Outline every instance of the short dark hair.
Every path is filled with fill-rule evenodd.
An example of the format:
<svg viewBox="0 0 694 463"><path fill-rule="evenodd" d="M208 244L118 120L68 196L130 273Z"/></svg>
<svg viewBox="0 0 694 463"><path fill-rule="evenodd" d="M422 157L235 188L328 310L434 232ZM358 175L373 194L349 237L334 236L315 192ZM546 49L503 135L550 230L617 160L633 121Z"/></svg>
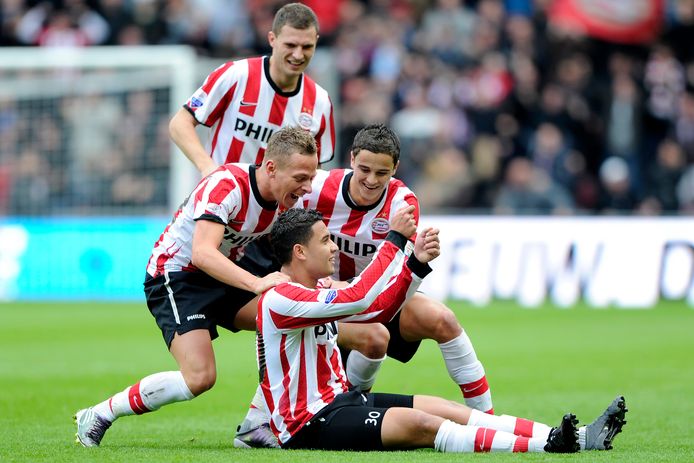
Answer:
<svg viewBox="0 0 694 463"><path fill-rule="evenodd" d="M279 165L284 165L291 155L298 152L300 154L316 156L317 150L316 142L313 136L308 132L298 127L286 126L272 134L268 142L267 148L263 158L275 160Z"/></svg>
<svg viewBox="0 0 694 463"><path fill-rule="evenodd" d="M305 209L293 208L284 212L279 215L271 230L270 239L271 245L276 258L281 265L287 264L291 262L294 244L299 244L306 245L313 235L312 227L314 224L323 220L323 215L319 212L313 209Z"/></svg>
<svg viewBox="0 0 694 463"><path fill-rule="evenodd" d="M393 130L382 124L372 124L363 128L355 135L350 152L356 157L360 151L365 149L374 153L388 154L392 157L394 165L397 165L400 155L400 142L398 137Z"/></svg>
<svg viewBox="0 0 694 463"><path fill-rule="evenodd" d="M279 35L281 30L284 25L288 25L293 28L301 30L306 30L313 26L318 34L319 26L317 17L313 10L307 6L299 3L290 3L279 9L275 15L272 26L272 30L275 35Z"/></svg>

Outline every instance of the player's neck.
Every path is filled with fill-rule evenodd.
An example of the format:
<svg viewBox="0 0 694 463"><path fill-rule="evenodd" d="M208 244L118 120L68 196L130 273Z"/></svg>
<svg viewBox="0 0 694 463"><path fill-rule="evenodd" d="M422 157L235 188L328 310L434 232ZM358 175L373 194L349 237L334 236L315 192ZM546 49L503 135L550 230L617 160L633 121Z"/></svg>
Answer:
<svg viewBox="0 0 694 463"><path fill-rule="evenodd" d="M298 84L299 80L301 76L293 76L282 73L278 66L274 66L274 59L271 55L270 60L269 71L272 82L283 92L291 92L295 90Z"/></svg>
<svg viewBox="0 0 694 463"><path fill-rule="evenodd" d="M259 193L264 200L270 203L278 201L278 199L274 197L270 184L270 180L263 166L256 168L256 181Z"/></svg>
<svg viewBox="0 0 694 463"><path fill-rule="evenodd" d="M305 269L297 265L294 265L290 264L282 266L281 272L289 276L292 282L300 284L308 288L317 288L318 280L310 276L305 270Z"/></svg>

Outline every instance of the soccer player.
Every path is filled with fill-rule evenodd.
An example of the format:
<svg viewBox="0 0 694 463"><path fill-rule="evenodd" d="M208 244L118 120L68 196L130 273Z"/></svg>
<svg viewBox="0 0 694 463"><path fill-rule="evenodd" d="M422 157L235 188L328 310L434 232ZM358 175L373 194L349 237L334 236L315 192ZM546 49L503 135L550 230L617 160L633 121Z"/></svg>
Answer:
<svg viewBox="0 0 694 463"><path fill-rule="evenodd" d="M179 209L156 243L148 263L144 288L148 306L160 329L168 348L178 364L180 370L156 373L148 376L104 401L76 413L77 441L86 447L98 446L108 428L119 417L153 411L165 405L194 398L212 387L216 379L216 368L212 342L218 335L217 325L235 331L242 329L255 330L257 295L274 285L289 279L278 271L259 278L234 264L242 246L269 232L279 210L293 207L301 196L311 191L311 183L317 168L317 150L315 139L303 129L288 127L275 132L270 139L261 165L225 164L203 179Z"/></svg>
<svg viewBox="0 0 694 463"><path fill-rule="evenodd" d="M419 205L415 194L399 180L393 178L399 163L400 147L397 135L383 124L366 126L356 134L351 150L351 169L319 170L313 184L313 191L302 198L303 207L316 209L323 214L325 222L339 250L333 278L336 287L360 273L367 265L377 248L387 235L390 221L396 211L407 205L414 206L415 221L419 221ZM467 405L487 413L493 414L491 394L484 369L468 336L462 328L453 312L443 304L421 293L415 293L405 304L402 310L389 323L362 325L345 324L341 329L340 345L344 350L348 382L364 391L370 390L386 355L404 363L412 359L423 339L431 339L437 342L449 375L459 388ZM238 428L234 443L239 447L271 447L276 444L265 423L267 418L258 390L246 417ZM259 247L253 242L251 255L256 259L260 256ZM246 256L240 263L243 268L253 270Z"/></svg>
<svg viewBox="0 0 694 463"><path fill-rule="evenodd" d="M346 288L323 288L319 281L335 271L337 247L320 213L311 209L292 209L282 214L272 228L270 239L282 271L291 280L271 288L262 295L259 302L257 355L261 371L263 399L271 415L271 426L284 449L366 450L430 448L445 452L575 452L582 448L611 448L613 438L622 428L626 411L623 397L618 397L598 419L581 432L576 429L577 420L573 414L566 414L557 428L521 418L490 415L458 403L431 396L364 393L358 390L349 390L337 341L339 330L337 321L365 322L388 321L430 270L427 263L439 255L438 230L426 229L416 237L412 254L407 259L404 250L408 237L415 233L414 206L397 211L390 221L390 230L368 265Z"/></svg>
<svg viewBox="0 0 694 463"><path fill-rule="evenodd" d="M283 126L298 126L315 136L320 164L329 161L333 156L335 137L332 105L327 92L304 73L316 49L319 25L315 14L310 8L298 3L284 5L276 14L268 38L272 51L271 56L254 57L226 63L210 73L202 85L173 117L169 125L171 138L204 176L223 164L233 162L257 164L261 161L269 139L273 132ZM194 128L200 124L212 128L207 147L203 146Z"/></svg>

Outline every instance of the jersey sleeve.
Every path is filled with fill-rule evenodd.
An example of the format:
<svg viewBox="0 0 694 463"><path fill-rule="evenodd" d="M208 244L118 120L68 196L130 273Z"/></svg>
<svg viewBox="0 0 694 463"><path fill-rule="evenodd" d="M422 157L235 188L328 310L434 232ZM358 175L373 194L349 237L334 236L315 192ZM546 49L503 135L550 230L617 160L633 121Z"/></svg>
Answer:
<svg viewBox="0 0 694 463"><path fill-rule="evenodd" d="M235 93L240 75L242 66L240 64L234 65L234 62L227 62L219 67L209 74L203 83L187 101L184 106L195 118L199 123L209 127L215 124L219 118L223 115L226 108L230 105Z"/></svg>
<svg viewBox="0 0 694 463"><path fill-rule="evenodd" d="M405 255L402 249L407 241L403 236L397 235L397 243L390 237L382 243L373 259L361 274L349 286L339 289L311 289L295 284L283 284L269 290L263 300L263 304L276 327L281 330L294 330L338 320L359 314L359 320L367 321L388 320L392 318L405 300L409 292L417 289L422 278L414 276L410 267L403 265Z"/></svg>
<svg viewBox="0 0 694 463"><path fill-rule="evenodd" d="M193 195L194 206L193 219L197 221L201 219L214 221L225 225L229 222L230 218L234 217L242 205L242 201L240 189L234 180L231 176L224 175L224 171L218 171L207 177Z"/></svg>

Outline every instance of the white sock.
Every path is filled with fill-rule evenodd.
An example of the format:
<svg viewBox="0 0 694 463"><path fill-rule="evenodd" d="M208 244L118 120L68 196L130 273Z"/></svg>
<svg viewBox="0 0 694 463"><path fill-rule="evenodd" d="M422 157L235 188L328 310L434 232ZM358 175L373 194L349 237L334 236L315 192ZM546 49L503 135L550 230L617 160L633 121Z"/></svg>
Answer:
<svg viewBox="0 0 694 463"><path fill-rule="evenodd" d="M141 414L159 409L163 405L192 399L194 395L190 392L180 371L170 371L157 373L144 378L137 383L116 394L109 399L98 404L94 407L94 411L105 419L112 421L122 416L137 414Z"/></svg>
<svg viewBox="0 0 694 463"><path fill-rule="evenodd" d="M530 438L514 435L510 433L482 427L461 425L446 419L440 427L435 438L434 447L437 451L462 453L463 452L543 452L546 441L539 438Z"/></svg>
<svg viewBox="0 0 694 463"><path fill-rule="evenodd" d="M473 426L484 427L511 433L518 436L540 438L546 441L552 428L542 423L507 415L496 416L481 412L473 409L467 424Z"/></svg>
<svg viewBox="0 0 694 463"><path fill-rule="evenodd" d="M459 336L447 342L439 344L445 364L450 376L459 386L463 394L465 403L470 407L493 415L493 407L491 395L483 366L477 357L473 345L464 330Z"/></svg>
<svg viewBox="0 0 694 463"><path fill-rule="evenodd" d="M379 359L372 359L365 356L356 350L352 350L349 354L346 363L346 372L349 383L353 386L358 387L361 391L366 392L372 388L375 382L377 374L386 356Z"/></svg>
<svg viewBox="0 0 694 463"><path fill-rule="evenodd" d="M264 400L262 396L262 390L260 384L258 386L242 426L244 430L257 428L263 424L269 422L269 414L266 408Z"/></svg>

